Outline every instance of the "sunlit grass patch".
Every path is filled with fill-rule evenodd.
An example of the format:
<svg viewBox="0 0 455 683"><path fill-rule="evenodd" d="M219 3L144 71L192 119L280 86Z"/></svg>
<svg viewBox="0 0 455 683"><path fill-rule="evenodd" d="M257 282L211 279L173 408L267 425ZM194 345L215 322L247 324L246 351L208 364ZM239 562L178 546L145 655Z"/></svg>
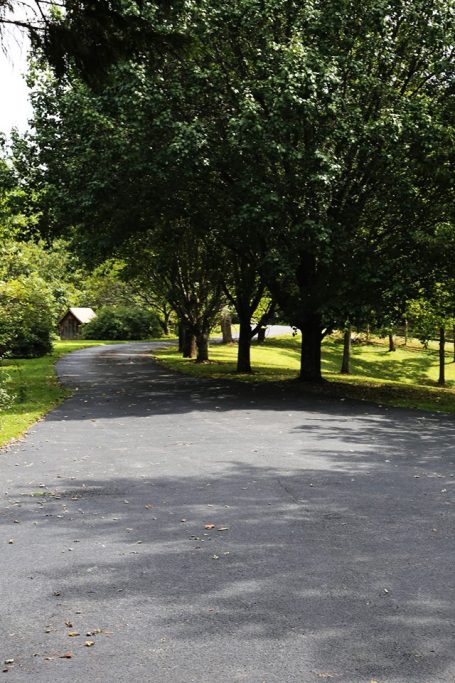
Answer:
<svg viewBox="0 0 455 683"><path fill-rule="evenodd" d="M322 362L323 375L328 382L324 386L308 387L302 384L301 391L314 391L333 396L367 400L391 405L449 412L455 412L455 366L452 349L448 348L446 356L446 372L447 386L443 389L437 385L438 371L438 356L436 344L426 350L413 340L405 347L399 339L396 352L389 352L386 343L376 339L374 344L353 344L352 349L350 375L339 375L342 357L342 344L339 338L332 337L325 340L323 345ZM267 339L265 344L253 344L251 351L253 374L239 374L235 372L236 364L237 344L223 345L215 344L210 347L211 363L198 365L194 360L183 359L176 349L168 348L157 351L155 356L169 368L196 376L218 379L230 379L253 382L288 381L298 378L300 362L300 336Z"/></svg>

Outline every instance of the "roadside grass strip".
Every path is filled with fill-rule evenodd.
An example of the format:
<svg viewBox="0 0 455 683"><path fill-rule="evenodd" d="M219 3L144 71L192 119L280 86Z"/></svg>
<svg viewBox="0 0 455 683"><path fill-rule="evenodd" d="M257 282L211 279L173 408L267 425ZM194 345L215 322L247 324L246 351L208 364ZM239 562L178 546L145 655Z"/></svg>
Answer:
<svg viewBox="0 0 455 683"><path fill-rule="evenodd" d="M13 405L0 411L0 447L19 437L32 425L56 405L72 393L59 384L55 371L55 363L64 355L72 351L90 347L115 343L107 341L77 340L57 341L52 353L39 358L29 359L7 359L2 361L1 370L8 378L5 385L9 393L14 396Z"/></svg>

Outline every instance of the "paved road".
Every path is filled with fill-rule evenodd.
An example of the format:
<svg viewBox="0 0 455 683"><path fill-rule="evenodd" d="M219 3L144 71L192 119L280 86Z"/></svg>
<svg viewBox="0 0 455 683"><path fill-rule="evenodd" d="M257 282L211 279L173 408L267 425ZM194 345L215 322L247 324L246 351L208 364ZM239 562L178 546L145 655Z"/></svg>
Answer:
<svg viewBox="0 0 455 683"><path fill-rule="evenodd" d="M62 379L78 391L30 432L24 442L1 454L0 549L0 658L15 660L2 675L5 681L44 683L113 683L131 681L161 683L318 683L449 683L455 681L454 616L454 557L455 421L448 418L345 402L298 398L278 389L200 381L170 373L149 360L150 343L98 348L75 352L58 364ZM60 658L71 650L71 659Z"/></svg>

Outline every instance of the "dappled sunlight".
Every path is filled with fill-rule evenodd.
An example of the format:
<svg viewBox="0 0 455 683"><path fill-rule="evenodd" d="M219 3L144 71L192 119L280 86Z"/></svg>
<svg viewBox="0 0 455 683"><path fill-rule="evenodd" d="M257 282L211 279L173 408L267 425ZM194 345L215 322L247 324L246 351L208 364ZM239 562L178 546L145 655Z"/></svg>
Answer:
<svg viewBox="0 0 455 683"><path fill-rule="evenodd" d="M9 653L46 677L44 654L69 648L67 631L62 626L69 618L81 632L98 626L110 635L96 637L96 655L101 662L117 655L127 641L171 668L176 652L191 651L192 671L209 666L212 643L220 643L217 667L234 658L249 681L257 678L257 662L251 663L251 651L264 664L261 681L272 672L311 681L314 672L333 672L341 681L390 680L393 671L402 670L413 683L440 682L453 662L453 620L452 579L455 472L454 450L455 424L453 419L299 394L284 383L243 383L178 375L149 359L150 344L133 344L125 358L125 349L95 349L77 352L59 361L59 375L75 392L31 431L25 443L9 450L3 464L5 493L0 510L0 528L10 540L2 554L2 569L15 586L4 598L2 615L5 633L32 633L34 659L28 641L9 640ZM27 605L27 616L16 608L19 600Z"/></svg>

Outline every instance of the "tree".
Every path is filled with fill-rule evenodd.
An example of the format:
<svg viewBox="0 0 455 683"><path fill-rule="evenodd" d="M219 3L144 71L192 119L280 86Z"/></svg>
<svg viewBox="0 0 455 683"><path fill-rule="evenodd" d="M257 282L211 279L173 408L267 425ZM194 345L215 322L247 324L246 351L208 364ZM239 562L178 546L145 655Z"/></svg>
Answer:
<svg viewBox="0 0 455 683"><path fill-rule="evenodd" d="M452 75L453 21L449 6L440 0L431 4L368 0L355 8L349 0L334 0L302 3L250 0L186 5L178 17L192 43L184 58L167 50L151 61L146 54L113 69L101 93L89 95L80 84L62 92L55 116L48 121L56 102L45 91L38 102L37 140L43 162L63 188L72 223L85 226L85 236L96 225L98 244L121 243L127 235L154 229L154 221L183 221L197 232L202 224L222 248L240 247L256 255L254 267L291 324L302 330L301 380L320 381L322 337L361 308L381 306L386 292L402 305L424 277L426 268L425 237L433 233L445 210L438 198L448 179L443 173L428 173L432 165L441 161L435 149L454 149L449 124L453 119L453 79Z"/></svg>
<svg viewBox="0 0 455 683"><path fill-rule="evenodd" d="M147 52L150 56L154 51L181 49L185 42L183 33L176 27L172 28L180 13L179 3L144 2L139 0L61 0L55 3L45 0L0 0L0 42L7 46L7 41L3 39L8 27L12 26L27 33L34 50L41 50L59 78L63 76L72 68L93 87L99 86L106 78L111 65Z"/></svg>
<svg viewBox="0 0 455 683"><path fill-rule="evenodd" d="M414 332L427 349L428 342L437 335L439 339L439 371L438 384L445 385L445 354L446 330L454 327L455 317L455 280L445 283L435 283L431 293L409 302L408 307L409 314L412 320Z"/></svg>
<svg viewBox="0 0 455 683"><path fill-rule="evenodd" d="M268 297L266 304L260 309L266 295L266 286L264 281L257 269L257 256L247 250L237 253L231 250L228 261L229 266L227 276L224 280L223 287L226 297L236 311L240 324L238 344L237 372L248 373L252 371L251 362L251 341L263 324L267 323L273 309L273 301ZM256 312L260 312L257 321L252 325L252 319Z"/></svg>
<svg viewBox="0 0 455 683"><path fill-rule="evenodd" d="M187 338L187 343L191 346L191 338L194 337L197 350L197 362L208 361L208 347L209 335L218 317L223 301L221 264L223 257L219 250L219 245L211 239L211 234L199 233L186 222L178 221L168 225L163 225L152 232L138 236L131 241L124 253L129 262L129 268L137 272L153 273L153 279L183 324ZM184 355L193 357L186 347Z"/></svg>

